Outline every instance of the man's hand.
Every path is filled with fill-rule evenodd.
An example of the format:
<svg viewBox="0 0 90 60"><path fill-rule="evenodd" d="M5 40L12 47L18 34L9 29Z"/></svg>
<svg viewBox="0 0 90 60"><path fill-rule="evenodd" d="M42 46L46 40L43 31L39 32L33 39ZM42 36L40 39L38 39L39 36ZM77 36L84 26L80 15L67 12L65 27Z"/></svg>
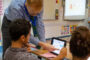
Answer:
<svg viewBox="0 0 90 60"><path fill-rule="evenodd" d="M58 49L54 48L55 47L47 43L41 42L39 42L39 44L42 48L43 46L43 49L50 51L53 51Z"/></svg>

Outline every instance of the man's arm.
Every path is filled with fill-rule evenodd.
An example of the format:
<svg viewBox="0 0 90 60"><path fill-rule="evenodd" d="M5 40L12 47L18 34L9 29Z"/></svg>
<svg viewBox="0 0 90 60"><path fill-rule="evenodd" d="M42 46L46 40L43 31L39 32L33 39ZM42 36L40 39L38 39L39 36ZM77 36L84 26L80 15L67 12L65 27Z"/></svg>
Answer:
<svg viewBox="0 0 90 60"><path fill-rule="evenodd" d="M39 45L39 41L40 42L38 38L39 37L33 37L35 36L31 34L30 38L29 42L30 40L30 43L32 43L36 45Z"/></svg>
<svg viewBox="0 0 90 60"><path fill-rule="evenodd" d="M45 33L44 24L42 20L43 11L41 11L40 14L38 14L36 22L36 26L39 37L40 38L36 37L33 37L35 36L31 35L30 40L30 42L36 45L37 45L41 46L45 44L42 42L46 42L45 37Z"/></svg>
<svg viewBox="0 0 90 60"><path fill-rule="evenodd" d="M47 43L43 42L41 42L38 38L33 36L32 34L29 41L30 41L30 43L36 44L34 45L38 45L44 48L45 50L52 51L56 50L56 48L55 48L51 45Z"/></svg>
<svg viewBox="0 0 90 60"><path fill-rule="evenodd" d="M37 24L36 26L39 37L39 40L43 42L46 42L45 37L45 29L42 17L43 17L43 9L37 17L36 25Z"/></svg>

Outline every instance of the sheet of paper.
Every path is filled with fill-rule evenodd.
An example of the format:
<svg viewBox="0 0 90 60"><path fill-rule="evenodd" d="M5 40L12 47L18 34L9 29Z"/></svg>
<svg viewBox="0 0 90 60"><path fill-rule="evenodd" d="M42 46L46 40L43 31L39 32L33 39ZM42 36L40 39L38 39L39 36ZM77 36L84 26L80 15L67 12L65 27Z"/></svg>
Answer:
<svg viewBox="0 0 90 60"><path fill-rule="evenodd" d="M57 56L49 52L41 55L42 56L43 56L47 58L55 58Z"/></svg>

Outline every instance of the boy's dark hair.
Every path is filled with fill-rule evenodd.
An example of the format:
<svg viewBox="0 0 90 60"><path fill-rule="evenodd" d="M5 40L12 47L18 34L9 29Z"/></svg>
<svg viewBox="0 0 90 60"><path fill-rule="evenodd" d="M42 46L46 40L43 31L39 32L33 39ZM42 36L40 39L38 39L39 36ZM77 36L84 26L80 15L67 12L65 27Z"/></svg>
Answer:
<svg viewBox="0 0 90 60"><path fill-rule="evenodd" d="M89 55L87 54L90 54L90 32L88 28L83 26L79 26L81 27L77 27L77 29L73 31L72 36L70 42L70 50L73 56L76 56L82 58L84 58Z"/></svg>
<svg viewBox="0 0 90 60"><path fill-rule="evenodd" d="M24 19L18 19L14 21L10 24L9 29L10 36L13 41L17 41L20 37L22 35L26 36L25 37L29 34L31 27L31 26L30 22Z"/></svg>

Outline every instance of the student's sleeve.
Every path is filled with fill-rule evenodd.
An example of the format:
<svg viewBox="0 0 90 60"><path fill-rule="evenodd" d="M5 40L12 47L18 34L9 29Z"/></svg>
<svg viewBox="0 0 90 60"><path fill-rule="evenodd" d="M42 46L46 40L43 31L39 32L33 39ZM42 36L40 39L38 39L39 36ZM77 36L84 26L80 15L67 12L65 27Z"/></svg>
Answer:
<svg viewBox="0 0 90 60"><path fill-rule="evenodd" d="M46 42L45 37L45 29L42 17L43 17L43 9L40 14L37 16L37 20L36 23L37 25L36 26L39 37L39 40L43 42Z"/></svg>
<svg viewBox="0 0 90 60"><path fill-rule="evenodd" d="M30 55L28 52L27 54L24 54L21 59L20 57L20 60L40 60L36 57L38 56L35 56L30 53Z"/></svg>

